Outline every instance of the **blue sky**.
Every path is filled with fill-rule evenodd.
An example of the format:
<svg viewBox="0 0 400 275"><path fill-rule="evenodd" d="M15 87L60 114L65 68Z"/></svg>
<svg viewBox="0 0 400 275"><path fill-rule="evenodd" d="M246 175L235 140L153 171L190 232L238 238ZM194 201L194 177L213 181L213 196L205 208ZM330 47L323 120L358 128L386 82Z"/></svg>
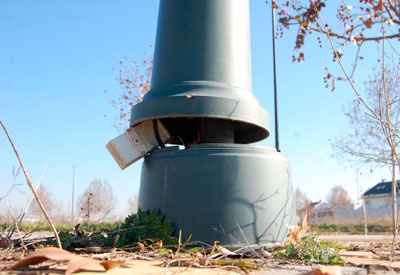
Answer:
<svg viewBox="0 0 400 275"><path fill-rule="evenodd" d="M116 71L111 70L125 57L131 60L141 60L154 42L157 20L158 0L137 1L0 1L0 118L7 127L20 153L32 181L36 182L46 161L48 166L42 182L67 212L71 207L72 166L75 165L75 198L79 197L93 178L108 179L118 199L118 215L126 215L126 203L128 199L138 193L141 161L122 172L104 147L106 143L120 133L113 127L112 118L118 115L107 100L110 95L116 97L121 91L116 80ZM353 97L353 93L347 83L339 84L335 92L325 89L322 80L327 51L311 42L306 48L306 61L301 64L291 62L295 33L289 33L282 39L277 40L277 49L281 150L288 155L291 164L294 187L300 187L313 200L324 199L328 191L335 185L342 185L355 201L357 196L356 173L350 169L345 170L330 156L332 152L329 140L345 130L347 123L342 109ZM251 25L253 80L253 92L263 107L267 109L273 122L273 100L271 26L270 9L263 1L251 0ZM1 130L0 139L0 197L12 183L12 168L19 165L5 135ZM9 199L13 208L18 209L24 205L30 193L21 175L17 181L24 184L18 190L14 190ZM358 178L363 191L384 178L389 179L389 174L385 170ZM368 76L370 66L360 66L359 75L361 80ZM260 144L274 147L274 134ZM4 200L0 205L0 215L6 215ZM333 19L328 14L326 20ZM274 133L273 123L270 132ZM373 47L366 50L376 51Z"/></svg>

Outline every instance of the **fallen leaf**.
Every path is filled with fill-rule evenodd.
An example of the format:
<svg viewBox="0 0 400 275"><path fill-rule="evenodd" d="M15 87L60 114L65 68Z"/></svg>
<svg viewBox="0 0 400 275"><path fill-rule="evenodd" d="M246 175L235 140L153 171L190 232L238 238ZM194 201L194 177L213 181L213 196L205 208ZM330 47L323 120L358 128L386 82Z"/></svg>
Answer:
<svg viewBox="0 0 400 275"><path fill-rule="evenodd" d="M342 275L340 267L336 266L324 266L322 267L313 268L310 274L313 275Z"/></svg>
<svg viewBox="0 0 400 275"><path fill-rule="evenodd" d="M106 271L120 266L120 265L124 264L125 261L103 261L99 263L99 264L103 266Z"/></svg>
<svg viewBox="0 0 400 275"><path fill-rule="evenodd" d="M280 251L286 248L283 246L277 246L273 248L274 253L275 252Z"/></svg>
<svg viewBox="0 0 400 275"><path fill-rule="evenodd" d="M11 243L10 242L7 238L1 236L0 239L0 248L7 248L9 247Z"/></svg>
<svg viewBox="0 0 400 275"><path fill-rule="evenodd" d="M216 247L220 253L224 256L234 256L239 255L221 246L217 245Z"/></svg>
<svg viewBox="0 0 400 275"><path fill-rule="evenodd" d="M287 237L286 239L285 246L292 244L300 244L301 242L301 238L309 228L308 224L307 223L307 214L306 214L303 219L302 224L301 226L297 226L293 228L289 228L290 232Z"/></svg>
<svg viewBox="0 0 400 275"><path fill-rule="evenodd" d="M271 258L273 255L273 254L263 249L260 251L260 252L263 257L269 259L267 258Z"/></svg>
<svg viewBox="0 0 400 275"><path fill-rule="evenodd" d="M199 264L203 266L204 266L208 265L209 261L208 263L208 258L206 257L203 257L199 258Z"/></svg>
<svg viewBox="0 0 400 275"><path fill-rule="evenodd" d="M80 223L76 224L78 225L75 225L74 229L75 233L76 236L81 237L82 237L82 235L80 231L79 232Z"/></svg>
<svg viewBox="0 0 400 275"><path fill-rule="evenodd" d="M47 260L51 260L59 262L68 262L67 269L65 274L69 274L74 273L80 270L86 270L90 268L97 267L103 267L102 271L111 269L122 265L125 261L107 261L101 262L88 257L83 257L61 249L53 247L49 247L37 250L30 255L11 266L6 270L13 270L31 265L38 264L42 262Z"/></svg>

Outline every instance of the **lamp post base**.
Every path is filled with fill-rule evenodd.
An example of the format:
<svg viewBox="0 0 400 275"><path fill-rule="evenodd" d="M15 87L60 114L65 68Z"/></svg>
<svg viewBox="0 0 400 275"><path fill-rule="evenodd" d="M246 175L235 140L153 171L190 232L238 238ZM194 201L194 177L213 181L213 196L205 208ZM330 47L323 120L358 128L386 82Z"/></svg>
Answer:
<svg viewBox="0 0 400 275"><path fill-rule="evenodd" d="M159 209L177 230L182 230L183 238L187 238L192 233L192 240L197 240L211 244L218 240L224 245L236 247L254 245L260 247L269 247L282 244L285 240L288 233L288 226L296 226L296 216L291 176L288 160L286 156L272 148L233 144L199 144L185 150L181 150L177 147L169 147L156 151L145 157L142 169L139 197L139 207L143 210Z"/></svg>

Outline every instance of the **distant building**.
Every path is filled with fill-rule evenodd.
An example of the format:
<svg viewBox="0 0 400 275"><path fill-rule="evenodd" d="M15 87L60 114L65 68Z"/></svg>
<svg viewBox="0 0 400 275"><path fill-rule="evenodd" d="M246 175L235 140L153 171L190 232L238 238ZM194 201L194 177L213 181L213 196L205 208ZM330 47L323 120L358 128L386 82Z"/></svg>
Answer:
<svg viewBox="0 0 400 275"><path fill-rule="evenodd" d="M332 217L334 213L333 212L329 203L327 203L319 201L320 202L315 202L311 204L313 206L313 210L315 214L315 218L317 219L321 218Z"/></svg>
<svg viewBox="0 0 400 275"><path fill-rule="evenodd" d="M372 209L387 209L392 208L392 182L388 181L386 182L382 181L374 186L363 194L362 198L364 201L367 210ZM399 195L400 181L397 181L397 206L399 206Z"/></svg>
<svg viewBox="0 0 400 275"><path fill-rule="evenodd" d="M322 224L326 223L327 224L334 222L355 223L361 222L364 218L364 210L362 205L353 204L332 206L328 203L319 201L320 202L311 203L310 207L313 214L310 218L310 223ZM365 204L365 210L368 222L374 222L382 220L391 219L392 215L392 181L382 181L365 192L362 196L362 198ZM397 205L399 208L400 202L400 179L397 183Z"/></svg>
<svg viewBox="0 0 400 275"><path fill-rule="evenodd" d="M331 204L324 202L319 202L312 205L314 206L313 210L315 214L310 220L310 223L320 224L324 224L346 222L353 222L361 219L363 214L361 209L359 205L352 204L332 206Z"/></svg>

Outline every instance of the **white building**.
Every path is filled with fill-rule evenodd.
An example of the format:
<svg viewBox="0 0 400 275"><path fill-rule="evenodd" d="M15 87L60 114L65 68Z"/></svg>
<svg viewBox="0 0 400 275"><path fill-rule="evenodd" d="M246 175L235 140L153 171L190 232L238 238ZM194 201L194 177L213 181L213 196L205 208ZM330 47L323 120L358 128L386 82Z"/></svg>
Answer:
<svg viewBox="0 0 400 275"><path fill-rule="evenodd" d="M362 195L362 199L364 200L367 210L372 209L381 209L392 208L392 182L390 181L386 182L382 181L371 188ZM397 204L399 207L399 193L400 181L397 181Z"/></svg>

